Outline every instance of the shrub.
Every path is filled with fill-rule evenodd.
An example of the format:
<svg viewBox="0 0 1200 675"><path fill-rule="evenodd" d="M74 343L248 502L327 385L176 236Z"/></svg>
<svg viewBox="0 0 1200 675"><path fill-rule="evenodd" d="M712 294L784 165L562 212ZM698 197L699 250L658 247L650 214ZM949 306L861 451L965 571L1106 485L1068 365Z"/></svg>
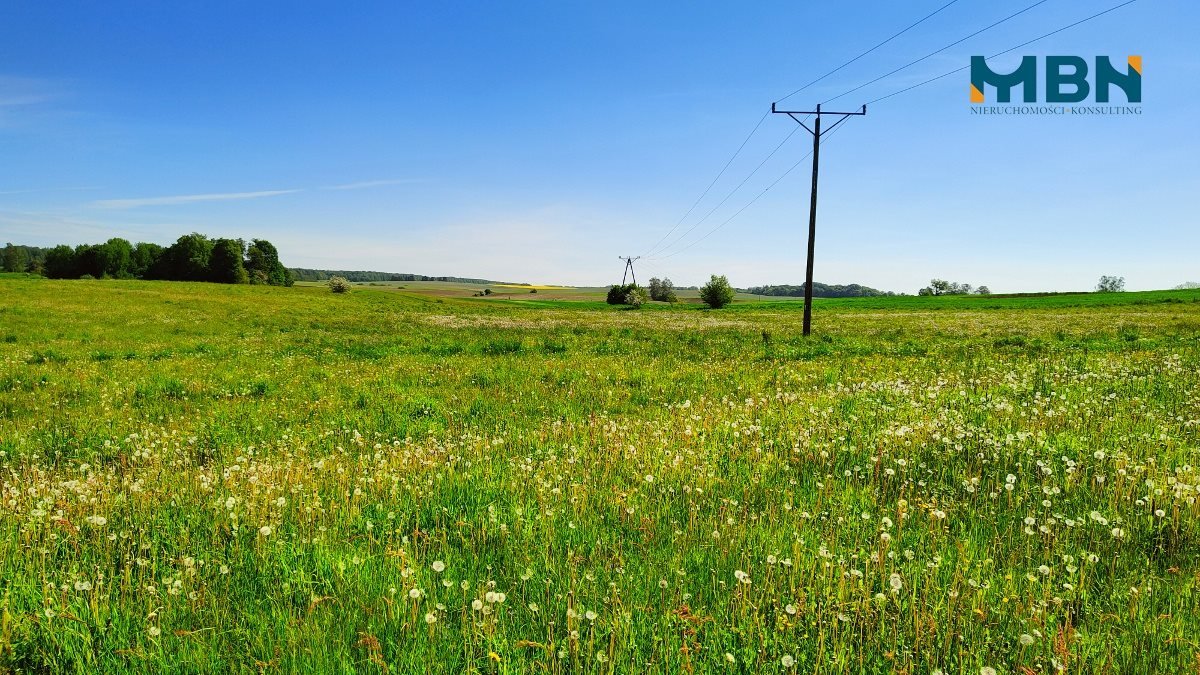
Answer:
<svg viewBox="0 0 1200 675"><path fill-rule="evenodd" d="M339 276L333 276L328 280L327 285L333 293L349 293L352 287L350 282L346 278Z"/></svg>
<svg viewBox="0 0 1200 675"><path fill-rule="evenodd" d="M712 275L709 282L700 289L700 297L710 308L717 309L721 308L732 302L734 295L734 291L725 276Z"/></svg>
<svg viewBox="0 0 1200 675"><path fill-rule="evenodd" d="M611 305L625 305L637 307L644 303L647 299L646 290L634 284L628 284L626 285L613 285L607 293L606 302Z"/></svg>

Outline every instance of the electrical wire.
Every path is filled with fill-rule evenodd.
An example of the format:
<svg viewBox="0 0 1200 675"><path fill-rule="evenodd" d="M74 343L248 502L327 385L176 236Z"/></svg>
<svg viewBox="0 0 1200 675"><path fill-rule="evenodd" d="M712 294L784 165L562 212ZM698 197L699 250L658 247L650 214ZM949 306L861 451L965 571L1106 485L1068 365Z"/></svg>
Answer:
<svg viewBox="0 0 1200 675"><path fill-rule="evenodd" d="M680 219L656 242L642 255L646 256L652 253L676 231L708 194L740 154L770 113L765 111L760 119L713 179ZM951 0L937 9L854 57L807 84L791 92L778 101L782 101L816 84L875 51L958 2L960 0Z"/></svg>
<svg viewBox="0 0 1200 675"><path fill-rule="evenodd" d="M709 212L661 250L667 250L676 245L702 224L717 210L738 192L795 134L801 128L797 125L765 158L714 207Z"/></svg>
<svg viewBox="0 0 1200 675"><path fill-rule="evenodd" d="M670 230L642 255L648 255L672 234L687 218L707 195L755 134L763 122L770 114L769 110L763 114L750 132L715 177L679 220L672 226Z"/></svg>
<svg viewBox="0 0 1200 675"><path fill-rule="evenodd" d="M957 2L959 0L951 0L939 8L884 40L828 72L777 100L777 102L781 102L800 92L805 90L873 52L883 46L941 12Z"/></svg>
<svg viewBox="0 0 1200 675"><path fill-rule="evenodd" d="M693 247L730 223L763 197L768 192L782 181L811 156L813 152L809 151L781 175L730 216L697 239L677 250L650 258L660 261L673 257ZM891 72L828 100L827 103L835 100L899 72L1012 19L1046 2L1046 0L1041 0L1019 11L921 58L911 62ZM1075 27L1126 6L1134 3L1138 0L1126 0L1126 1L1054 30L989 56L989 59L998 57ZM868 106L931 83L967 69L968 65L950 71L867 102ZM705 219L724 203L752 176L764 165L767 160L762 161L748 177L715 208L706 215ZM843 65L848 65L899 35L932 16L931 14L896 35ZM660 252L668 251L682 240L703 221L703 219ZM827 77L828 74L791 93L785 99ZM933 13L937 13L954 3L948 3ZM782 143L771 152L768 159L781 147ZM840 129L833 129L829 133L830 138ZM829 73L829 75L841 69L841 67ZM763 122L761 118L755 129ZM729 167L728 162L723 171ZM822 143L827 141L823 138Z"/></svg>
<svg viewBox="0 0 1200 675"><path fill-rule="evenodd" d="M1054 35L1111 12L1133 3L1138 0L1127 0L1127 1L1035 38L987 57L991 59L1004 55L1033 43ZM870 105L933 82L962 71L971 66L967 65L950 71L921 82L869 101L866 105Z"/></svg>
<svg viewBox="0 0 1200 675"><path fill-rule="evenodd" d="M945 51L965 41L981 34L1031 10L1049 0L1039 0L1032 4L1008 16L934 51L874 79L859 85L827 100L822 103L828 103L848 95L861 89L893 75Z"/></svg>
<svg viewBox="0 0 1200 675"><path fill-rule="evenodd" d="M654 259L661 261L679 254L689 249L707 238L733 220L755 203L803 163L813 155L811 149L780 176L747 203L725 220L710 230L698 239L684 247L674 252ZM824 138L820 141L823 144L840 130L840 127L834 127L829 133L828 138Z"/></svg>

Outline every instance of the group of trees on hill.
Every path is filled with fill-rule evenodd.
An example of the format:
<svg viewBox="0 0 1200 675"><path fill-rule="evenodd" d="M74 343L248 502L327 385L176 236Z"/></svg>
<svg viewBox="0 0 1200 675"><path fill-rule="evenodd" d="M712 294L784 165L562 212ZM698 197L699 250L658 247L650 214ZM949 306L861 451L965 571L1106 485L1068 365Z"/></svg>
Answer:
<svg viewBox="0 0 1200 675"><path fill-rule="evenodd" d="M841 285L813 282L813 296L825 298L890 296L893 292L887 292L856 284ZM804 296L805 290L805 284L798 285L766 285L747 288L744 292L749 294L769 296L800 297Z"/></svg>
<svg viewBox="0 0 1200 675"><path fill-rule="evenodd" d="M202 234L193 233L181 237L173 244L167 247L145 242L133 244L123 238L112 238L102 244L61 245L48 249L8 244L4 249L3 264L5 271L39 273L51 278L108 278L201 281L236 284L245 283L290 286L294 280L280 261L277 248L267 240L253 239L248 243L240 239L217 238L213 240Z"/></svg>
<svg viewBox="0 0 1200 675"><path fill-rule="evenodd" d="M486 284L497 283L490 280L449 276L431 276L403 273L392 273L372 271L353 271L298 268L290 268L297 281L327 281L335 277L339 277L351 282L377 282L384 281L401 282L424 281L451 282L475 284Z"/></svg>
<svg viewBox="0 0 1200 675"><path fill-rule="evenodd" d="M976 288L967 283L959 283L938 279L932 279L930 285L919 290L917 295L922 296L965 295L975 294L980 295L990 295L990 289L986 286L980 286Z"/></svg>

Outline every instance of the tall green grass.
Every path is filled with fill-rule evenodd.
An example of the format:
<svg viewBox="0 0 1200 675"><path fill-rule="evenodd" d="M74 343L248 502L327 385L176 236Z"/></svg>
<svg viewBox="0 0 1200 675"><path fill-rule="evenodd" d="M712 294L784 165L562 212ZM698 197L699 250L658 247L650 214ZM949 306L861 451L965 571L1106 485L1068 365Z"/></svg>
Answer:
<svg viewBox="0 0 1200 675"><path fill-rule="evenodd" d="M818 302L817 335L802 339L798 303L738 304L720 313L683 307L627 312L583 303L460 300L365 288L341 297L320 289L3 278L0 286L0 670L27 672L904 672L1185 672L1196 667L1199 642L1200 303L1185 293L1054 299L873 299Z"/></svg>

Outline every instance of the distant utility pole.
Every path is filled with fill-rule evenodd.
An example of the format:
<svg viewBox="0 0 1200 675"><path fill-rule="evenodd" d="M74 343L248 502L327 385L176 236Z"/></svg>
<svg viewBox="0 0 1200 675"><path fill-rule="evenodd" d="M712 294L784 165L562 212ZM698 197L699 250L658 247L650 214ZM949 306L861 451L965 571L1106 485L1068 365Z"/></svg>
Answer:
<svg viewBox="0 0 1200 675"><path fill-rule="evenodd" d="M836 112L822 111L819 103L814 111L788 111L776 109L776 104L772 103L771 113L786 114L808 131L813 136L812 165L812 180L808 237L804 311L803 320L803 335L808 336L811 331L811 315L817 198L820 140L822 135L833 130L851 116L861 116L866 114L866 104L857 112ZM823 132L821 128L821 115L834 115L842 117ZM813 129L809 127L796 115L810 115L815 117Z"/></svg>
<svg viewBox="0 0 1200 675"><path fill-rule="evenodd" d="M626 261L625 270L623 274L622 285L623 287L627 276L632 276L633 283L636 285L636 276L634 272L633 263L636 260L640 259L641 256L630 257L626 256L618 256L618 258Z"/></svg>

